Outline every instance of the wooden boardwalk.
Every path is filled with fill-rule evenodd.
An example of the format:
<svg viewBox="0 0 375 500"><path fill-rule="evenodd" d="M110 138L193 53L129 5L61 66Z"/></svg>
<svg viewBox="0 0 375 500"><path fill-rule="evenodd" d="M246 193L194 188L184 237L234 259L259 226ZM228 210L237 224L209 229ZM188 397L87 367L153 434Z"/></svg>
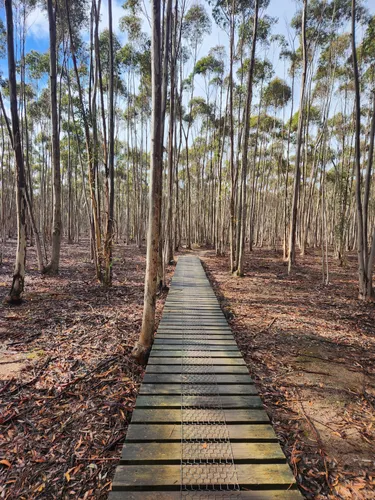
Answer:
<svg viewBox="0 0 375 500"><path fill-rule="evenodd" d="M116 470L110 500L155 499L231 499L240 498L275 499L294 499L301 498L286 460L229 327L198 258L186 256L179 258L155 341L122 452L121 461Z"/></svg>

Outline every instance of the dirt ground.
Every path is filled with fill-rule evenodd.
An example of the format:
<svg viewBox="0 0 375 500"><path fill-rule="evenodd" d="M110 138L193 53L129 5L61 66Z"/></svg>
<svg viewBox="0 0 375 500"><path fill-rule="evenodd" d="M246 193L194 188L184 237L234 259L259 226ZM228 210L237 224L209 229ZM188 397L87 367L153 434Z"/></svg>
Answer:
<svg viewBox="0 0 375 500"><path fill-rule="evenodd" d="M103 289L94 278L93 267L90 261L87 240L79 245L63 245L61 271L58 277L43 277L38 274L33 249L28 248L28 264L25 299L22 305L15 307L6 306L1 302L9 291L14 255L14 244L7 245L4 263L0 270L0 498L9 499L107 499L113 476L144 369L133 363L129 354L139 334L142 314L145 254L134 246L117 246L114 259L114 283L110 290ZM161 313L165 297L158 299L158 319Z"/></svg>
<svg viewBox="0 0 375 500"><path fill-rule="evenodd" d="M63 245L60 276L55 278L40 276L37 271L33 249L28 249L28 270L24 303L16 308L0 304L0 499L103 499L107 497L143 372L128 356L138 336L141 322L145 260L144 251L134 247L118 246L115 251L113 288L105 291L94 279L87 241L78 245ZM261 248L246 256L245 275L242 279L228 274L228 259L215 257L212 251L194 251L201 257L274 425L278 436L306 498L375 499L375 306L357 301L355 256L350 256L346 267L340 268L334 261L330 262L331 281L328 286L321 285L320 256L311 254L299 259L299 266L290 278L279 254ZM3 265L0 269L0 301L9 290L15 245L8 245ZM158 299L158 319L161 314L165 298L165 294ZM173 272L172 266L168 271L168 280Z"/></svg>
<svg viewBox="0 0 375 500"><path fill-rule="evenodd" d="M288 276L281 254L258 248L253 253L246 255L245 276L241 279L228 274L228 258L217 258L211 251L201 252L205 267L237 340L301 489L308 498L375 499L375 304L365 304L357 300L356 261L354 255L349 256L346 267L340 267L332 258L330 262L330 282L328 286L322 286L321 259L317 253L298 258L298 266L293 276Z"/></svg>

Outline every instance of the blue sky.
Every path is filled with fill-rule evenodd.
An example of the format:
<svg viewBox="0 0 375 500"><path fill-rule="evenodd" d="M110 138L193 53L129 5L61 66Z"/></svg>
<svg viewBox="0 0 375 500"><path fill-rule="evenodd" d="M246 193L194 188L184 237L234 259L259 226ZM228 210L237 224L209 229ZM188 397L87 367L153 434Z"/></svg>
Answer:
<svg viewBox="0 0 375 500"><path fill-rule="evenodd" d="M48 48L48 22L46 13L39 6L28 16L28 27L27 50L34 49L40 51L46 51ZM296 4L295 0L271 0L267 13L279 19L278 23L274 31L280 33L287 35L286 25L289 23L296 10ZM200 55L204 55L208 51L210 47L217 45L227 45L226 35L213 23L212 33L205 38L204 45ZM124 0L113 0L113 16L115 29L122 43L126 42L126 35L120 32L118 26L118 22L124 13L122 6ZM106 0L102 1L102 15L101 28L103 29L108 26L108 13ZM207 3L202 0L202 4L206 4L206 8L210 12L211 8ZM1 65L5 71L5 61L1 61ZM146 21L143 29L148 30L148 24ZM4 18L4 10L3 8L0 16ZM148 0L145 0L146 5Z"/></svg>
<svg viewBox="0 0 375 500"><path fill-rule="evenodd" d="M34 49L42 51L46 51L48 47L48 23L46 13L37 7L29 16L28 21L28 33L27 46L28 50ZM273 28L274 33L279 33L288 36L288 32L287 27L301 2L296 0L271 0L267 12L270 16L278 18L278 22ZM212 46L219 45L223 45L227 46L227 36L213 23L212 33L205 38L200 54L201 57L206 54ZM126 42L126 34L120 32L118 25L119 20L124 14L122 7L124 0L113 0L113 12L114 26L122 44ZM283 65L278 64L278 53L272 53L272 49L267 55L274 64L280 77L283 77ZM107 0L102 0L102 13L101 28L103 29L108 26L108 17ZM367 5L371 12L375 13L375 0L367 0ZM211 6L204 0L200 0L209 12L211 12ZM150 31L146 20L144 24L144 30ZM148 0L143 0L147 8L148 8ZM192 4L195 0L188 0L188 4Z"/></svg>
<svg viewBox="0 0 375 500"><path fill-rule="evenodd" d="M48 30L48 22L46 13L38 6L28 17L27 51L34 49L40 51L47 51L49 35ZM288 39L288 27L292 18L301 2L296 0L271 0L267 12L268 15L278 18L278 22L273 28L273 34L279 33L285 35ZM223 45L228 49L228 38L226 34L212 22L212 33L206 36L198 57L201 57L207 54L211 47L218 45ZM114 26L121 43L126 43L126 35L120 31L118 26L120 18L124 15L125 11L122 7L124 0L113 0L113 14ZM275 43L267 51L267 57L273 64L277 75L284 79L285 75L285 63L279 60L279 53ZM102 0L102 10L101 29L108 27L108 17L107 0ZM375 14L375 0L367 0L367 5L372 14ZM0 68L6 78L7 72L7 63L3 59L0 63ZM198 0L201 3L206 6L207 11L211 13L211 8L207 1L203 0ZM149 31L149 25L145 19L144 26L144 30ZM198 94L201 92L198 78L196 90ZM143 0L147 10L149 4L148 0ZM188 0L188 6L197 1L195 0ZM0 12L1 17L5 17L3 7ZM88 33L83 33L83 36L88 40ZM187 68L188 73L192 68ZM295 90L298 92L298 85Z"/></svg>

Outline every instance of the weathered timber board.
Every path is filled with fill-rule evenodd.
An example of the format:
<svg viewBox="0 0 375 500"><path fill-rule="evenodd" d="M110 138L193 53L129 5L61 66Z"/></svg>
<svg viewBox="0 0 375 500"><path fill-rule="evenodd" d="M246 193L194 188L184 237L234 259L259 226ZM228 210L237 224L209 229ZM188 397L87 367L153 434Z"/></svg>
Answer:
<svg viewBox="0 0 375 500"><path fill-rule="evenodd" d="M215 343L220 341L225 342L234 342L233 338L231 333L213 333L201 332L201 333L194 331L194 333L188 333L184 334L179 331L177 332L163 333L159 333L155 338L155 342L158 341L158 342L172 340L180 341L199 340L204 340Z"/></svg>
<svg viewBox="0 0 375 500"><path fill-rule="evenodd" d="M186 338L187 337L175 338L176 337L168 338L162 337L157 336L154 342L153 350L166 349L171 348L171 346L178 346L172 349L181 349L184 345L183 341L185 340L191 345L203 345L205 348L209 346L209 350L215 348L220 350L221 346L227 346L231 349L237 349L236 341L230 340L220 339L213 340L206 338L201 339L201 336L192 337Z"/></svg>
<svg viewBox="0 0 375 500"><path fill-rule="evenodd" d="M216 364L211 367L211 373L216 374L248 374L248 370L246 365L235 365L231 364L223 365L216 365ZM157 364L149 364L147 368L146 373L165 373L169 374L176 373L186 373L180 364L171 364L167 365ZM202 363L201 365L195 365L196 367L194 373L206 373L204 370L205 366Z"/></svg>
<svg viewBox="0 0 375 500"><path fill-rule="evenodd" d="M214 357L208 356L208 352L205 357L196 357L190 356L162 357L157 355L153 353L149 359L149 365L182 365L182 361L184 365L202 365L206 366L209 364L213 365L232 366L247 366L242 357Z"/></svg>
<svg viewBox="0 0 375 500"><path fill-rule="evenodd" d="M181 385L182 382L186 383L189 379L189 375L183 374L154 374L146 373L143 380L143 384L147 383L151 383L155 385L160 384L170 384ZM232 374L224 375L216 374L216 380L218 384L253 384L253 382L247 374L241 375L234 375ZM201 374L195 374L195 382L198 384L204 384L206 380L206 376Z"/></svg>
<svg viewBox="0 0 375 500"><path fill-rule="evenodd" d="M198 259L190 256L179 258L141 388L136 403L109 499L118 500L237 499L248 498L263 500L280 499L293 500L301 497L278 441L228 324Z"/></svg>
<svg viewBox="0 0 375 500"><path fill-rule="evenodd" d="M164 488L177 490L180 489L181 470L179 465L124 465L117 468L116 474L113 483L113 490L124 489L141 489L145 487L152 487L156 489ZM236 469L239 485L245 488L263 487L283 488L288 489L294 482L294 478L287 464L237 464ZM211 463L200 466L204 469L207 469L206 477L210 475L210 469L214 469ZM214 471L211 476L211 482L208 484L220 484ZM199 484L193 475L189 476L191 486Z"/></svg>
<svg viewBox="0 0 375 500"><path fill-rule="evenodd" d="M163 425L155 424L135 424L130 426L127 435L127 442L133 441L137 442L144 441L152 442L181 441L182 425L178 424L167 424ZM254 442L277 442L277 438L271 425L261 424L227 424L226 426L229 437L231 441ZM195 439L202 440L215 439L221 430L221 425L212 424L208 426L202 425L188 425L184 426L188 434L194 431Z"/></svg>
<svg viewBox="0 0 375 500"><path fill-rule="evenodd" d="M145 408L146 409L136 408L132 416L132 423L163 424L181 424L182 418L182 414L181 409ZM229 424L246 424L250 423L257 424L269 424L269 418L263 409L224 409L223 411L226 423ZM204 410L196 410L194 418L197 423L202 422L210 423L215 421L215 413L208 409ZM194 410L190 410L190 414L194 414Z"/></svg>
<svg viewBox="0 0 375 500"><path fill-rule="evenodd" d="M158 357L191 357L202 358L207 357L207 353L209 350L209 357L214 358L242 358L241 353L237 350L234 351L230 350L219 350L221 351L207 349L203 350L198 346L193 350L185 350L187 349L179 350L167 350L153 349L149 359L152 359Z"/></svg>
<svg viewBox="0 0 375 500"><path fill-rule="evenodd" d="M258 393L254 385L242 385L238 384L232 385L217 384L219 385L201 384L190 384L190 389L201 395L205 395L216 394L217 392L222 395L254 395ZM181 388L181 384L163 384L143 383L140 390L139 394L146 395L182 395L186 391Z"/></svg>
<svg viewBox="0 0 375 500"><path fill-rule="evenodd" d="M198 350L211 351L211 353L214 351L223 351L227 352L232 351L237 355L238 353L238 349L236 345L220 345L210 342L212 343L191 340L185 344L180 344L162 343L158 342L157 344L153 346L153 352L155 355L159 355L159 351L164 352L174 351L176 350L181 351L181 350L185 351Z"/></svg>
<svg viewBox="0 0 375 500"><path fill-rule="evenodd" d="M136 408L157 407L162 407L175 408L181 406L181 396L165 395L160 396L148 395L139 395L136 402ZM259 397L257 396L225 396L220 397L222 408L262 408L263 406ZM207 396L184 396L184 403L186 407L205 407L209 408L218 407L212 403L212 399Z"/></svg>
<svg viewBox="0 0 375 500"><path fill-rule="evenodd" d="M144 489L140 491L126 491L125 493L122 491L114 491L110 493L109 500L181 500L183 497L189 500L189 496L181 497L180 491L155 491L155 489L148 491ZM301 496L298 491L288 490L263 490L265 491L258 490L256 491L244 491L236 492L234 499L245 500L249 499L256 500L301 500ZM228 492L212 491L213 492L207 491L204 495L207 500L217 500L222 499L228 500Z"/></svg>
<svg viewBox="0 0 375 500"><path fill-rule="evenodd" d="M124 464L141 463L145 464L162 463L169 464L180 463L182 456L186 459L204 459L206 447L211 445L206 443L205 446L197 447L197 452L190 449L182 450L181 443L169 443L151 442L141 443L127 442L122 450L121 463ZM245 442L233 442L231 446L235 462L256 463L286 463L285 456L278 443L274 442ZM200 449L203 451L199 454ZM221 457L217 456L218 460Z"/></svg>

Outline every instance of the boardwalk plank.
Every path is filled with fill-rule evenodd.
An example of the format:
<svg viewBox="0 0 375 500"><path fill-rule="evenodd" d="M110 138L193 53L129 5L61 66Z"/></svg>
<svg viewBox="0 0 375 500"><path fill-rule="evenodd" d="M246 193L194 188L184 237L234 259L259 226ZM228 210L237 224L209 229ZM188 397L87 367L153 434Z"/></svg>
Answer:
<svg viewBox="0 0 375 500"><path fill-rule="evenodd" d="M205 365L203 366L212 365L235 366L247 366L242 358L243 357L212 357L208 356L204 357L190 357L186 356L182 357L181 356L171 357L164 357L153 355L149 359L149 365L182 365L182 361L184 365Z"/></svg>
<svg viewBox="0 0 375 500"><path fill-rule="evenodd" d="M155 355L159 355L159 351L166 352L178 350L180 351L183 350L187 351L192 350L201 350L213 352L214 351L221 351L239 353L237 345L216 345L213 343L203 343L200 341L196 341L192 340L184 344L158 343L153 347L153 352Z"/></svg>
<svg viewBox="0 0 375 500"><path fill-rule="evenodd" d="M126 491L125 496L123 491L112 491L109 496L109 500L182 500L181 493L176 491L173 492L169 491L146 491L144 489L141 491ZM274 490L262 491L259 490L255 491L241 491L236 493L234 500L245 500L249 499L264 500L301 500L301 495L296 491ZM205 495L208 500L212 499L215 500L223 499L228 500L228 493L226 492L214 491L216 492L206 492ZM188 497L183 497L188 500Z"/></svg>
<svg viewBox="0 0 375 500"><path fill-rule="evenodd" d="M216 365L216 364L211 367L211 373L218 374L248 374L248 370L246 365L235 365L231 364L223 365ZM156 373L163 374L182 373L183 371L181 364L177 364L175 365L171 364L167 365L157 364L152 364L150 363L147 368L146 373ZM203 365L196 365L196 369L194 373L206 373L204 370L205 366ZM202 371L198 370L202 367Z"/></svg>
<svg viewBox="0 0 375 500"><path fill-rule="evenodd" d="M207 357L208 351L200 349L198 345L195 350L167 350L153 349L152 353L149 359L164 357L172 358L173 357L195 357L199 358ZM209 351L209 356L212 358L241 358L242 361L242 356L237 348L235 351L229 350L224 350L215 350Z"/></svg>
<svg viewBox="0 0 375 500"><path fill-rule="evenodd" d="M149 463L180 463L182 456L182 448L180 443L162 443L158 442L134 443L129 442L125 444L122 452L121 461L122 464ZM251 463L259 463L263 462L274 463L285 463L286 459L278 443L253 443L233 442L231 446L235 462L239 463L242 461L249 463L249 457L251 457ZM193 460L204 459L204 456L206 448L202 448L202 453L199 453L199 446L194 454L190 448L184 450L184 458ZM220 459L220 455L215 458ZM211 445L208 442L207 446Z"/></svg>
<svg viewBox="0 0 375 500"><path fill-rule="evenodd" d="M254 385L239 385L241 384L230 385L218 384L220 385L200 384L191 384L188 388L196 393L209 395L210 394L235 395L254 395L258 393ZM182 395L186 389L182 389L180 384L157 384L143 383L140 390L140 395Z"/></svg>
<svg viewBox="0 0 375 500"><path fill-rule="evenodd" d="M178 346L176 348L180 348L185 344L182 342L187 342L190 344L195 344L199 345L212 346L209 348L218 348L218 349L222 346L234 347L234 348L238 349L236 342L233 340L222 338L216 339L208 339L202 336L198 336L189 338L183 337L178 338L174 338L170 336L166 338L158 335L154 341L153 350L157 350L167 348L170 346Z"/></svg>
<svg viewBox="0 0 375 500"><path fill-rule="evenodd" d="M156 374L146 373L143 380L143 383L164 384L181 384L184 380L185 384L189 379L189 376L181 374ZM243 375L232 375L234 374L222 375L218 374L216 377L216 382L219 384L253 384L253 382L247 374ZM201 384L206 383L206 375L195 374L194 379L196 383Z"/></svg>
<svg viewBox="0 0 375 500"><path fill-rule="evenodd" d="M181 406L181 396L166 395L160 396L146 395L139 395L136 402L136 408L157 407L162 407L175 408ZM222 408L262 408L263 406L259 397L257 396L221 396L220 400ZM191 407L202 407L207 406L208 408L213 407L210 398L206 396L189 396L184 398L185 405Z"/></svg>
<svg viewBox="0 0 375 500"><path fill-rule="evenodd" d="M171 441L181 441L182 433L182 426L179 424L166 424L162 425L156 424L133 424L128 428L127 438L127 442L134 441L138 442L143 441L156 441L160 442ZM277 438L271 425L261 424L237 424L233 425L229 424L226 427L230 440L248 442L277 442ZM202 440L211 439L215 439L222 431L223 426L213 424L211 425L184 425L185 432L189 434L194 431L194 438Z"/></svg>
<svg viewBox="0 0 375 500"><path fill-rule="evenodd" d="M167 299L128 431L120 462L117 468L109 500L171 500L197 498L194 490L200 490L199 499L234 499L251 498L261 500L281 499L294 500L302 497L295 489L295 481L244 361L198 258L187 256L179 259ZM239 487L241 491L232 491Z"/></svg>
<svg viewBox="0 0 375 500"><path fill-rule="evenodd" d="M172 423L181 424L182 418L181 408L175 409L136 408L132 416L132 423L163 423L161 424ZM229 424L245 424L251 423L258 424L264 424L269 423L269 418L263 409L238 409L234 410L230 409L224 409L223 411L226 423ZM196 415L195 419L198 423L203 422L209 423L215 420L215 414L208 409L204 410L196 410Z"/></svg>
<svg viewBox="0 0 375 500"><path fill-rule="evenodd" d="M176 489L180 489L181 470L179 465L159 465L155 466L145 465L124 465L117 468L116 474L113 483L113 489L132 489L148 487ZM294 479L289 467L283 464L237 464L236 469L238 480L240 486L252 488L261 486L263 487L283 488L287 489L290 485L294 483ZM209 470L214 467L209 464L199 466L204 470L207 470L206 477L211 475ZM190 485L195 485L199 484L199 479L195 479L194 475L189 475L190 481ZM205 476L203 471L201 476Z"/></svg>

